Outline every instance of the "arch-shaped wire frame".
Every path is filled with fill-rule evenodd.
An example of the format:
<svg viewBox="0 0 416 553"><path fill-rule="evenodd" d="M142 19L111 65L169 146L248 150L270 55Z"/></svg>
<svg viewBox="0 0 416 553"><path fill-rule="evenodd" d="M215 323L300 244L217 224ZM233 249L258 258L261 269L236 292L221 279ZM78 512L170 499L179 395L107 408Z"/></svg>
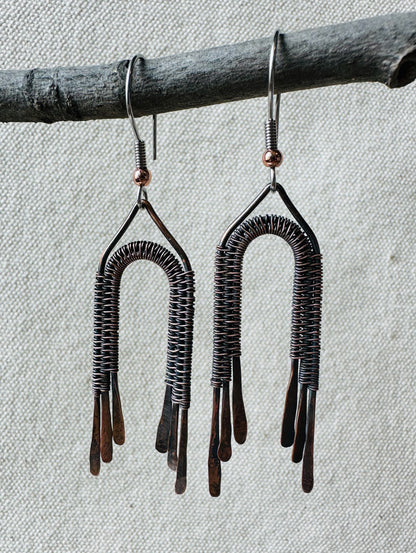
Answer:
<svg viewBox="0 0 416 553"><path fill-rule="evenodd" d="M303 459L302 484L304 491L309 492L313 486L313 444L315 403L319 380L320 335L322 284L322 260L316 238L288 198L282 187L278 185L279 192L288 207L306 230L296 223L286 218L275 215L258 216L246 221L245 217L256 207L269 191L268 186L240 217L229 227L217 249L215 266L214 317L214 341L212 374L211 383L213 387L213 408L209 462L209 483L211 495L220 495L221 470L220 462L229 460L231 456L231 421L229 391L229 383L233 379L232 402L234 436L238 444L245 442L247 430L247 424L241 386L241 290L243 258L248 245L257 237L266 234L273 234L282 238L290 245L294 254L295 266L293 289L291 343L291 374L287 392L282 426L281 443L286 447L294 444L292 460L298 462ZM220 392L222 388L221 431L220 437ZM298 402L297 380L300 385Z"/></svg>
<svg viewBox="0 0 416 553"><path fill-rule="evenodd" d="M139 208L137 203L103 255L96 276L94 306L94 346L93 369L94 413L93 431L90 455L90 469L93 474L99 474L100 456L104 462L112 461L112 441L120 445L124 443L125 435L118 381L119 317L120 284L124 271L129 264L140 259L152 261L163 269L169 281L169 315L165 397L156 439L156 449L163 453L168 452L168 466L177 471L175 492L184 493L186 486L187 452L187 411L190 405L190 391L194 305L194 274L186 255L158 217L147 200L143 200L142 204L181 257L182 264L174 254L159 244L143 241L129 243L121 247L108 259L110 252L129 226ZM177 451L178 442L179 408L181 417L179 455ZM111 387L112 393L112 422L111 420L109 393Z"/></svg>

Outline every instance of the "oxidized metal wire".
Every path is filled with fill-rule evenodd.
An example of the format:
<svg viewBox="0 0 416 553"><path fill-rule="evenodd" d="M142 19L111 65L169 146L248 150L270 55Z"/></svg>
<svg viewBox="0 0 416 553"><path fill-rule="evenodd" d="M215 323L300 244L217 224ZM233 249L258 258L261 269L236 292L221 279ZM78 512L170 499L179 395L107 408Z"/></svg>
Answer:
<svg viewBox="0 0 416 553"><path fill-rule="evenodd" d="M231 357L241 357L241 294L243 258L247 247L256 238L265 234L272 234L282 238L292 247L295 262L292 307L291 358L304 360L301 364L300 381L311 389L318 390L319 364L319 317L316 310L317 295L321 290L321 256L314 253L308 237L295 222L277 215L267 215L260 217L256 217L241 224L230 237L226 248L218 245L216 258L214 304L214 342L213 365L211 383L214 387L222 387L225 381L231 381Z"/></svg>
<svg viewBox="0 0 416 553"><path fill-rule="evenodd" d="M192 342L192 333L188 326L193 316L193 300L194 280L192 271L185 272L175 256L161 245L150 242L142 241L127 244L116 251L106 265L104 287L104 299L102 305L102 319L101 373L100 392L107 392L110 388L110 374L118 372L119 332L119 304L121 279L125 269L134 261L142 259L151 261L161 267L166 274L170 285L167 361L165 383L172 387L172 401L187 409L190 405L190 381Z"/></svg>

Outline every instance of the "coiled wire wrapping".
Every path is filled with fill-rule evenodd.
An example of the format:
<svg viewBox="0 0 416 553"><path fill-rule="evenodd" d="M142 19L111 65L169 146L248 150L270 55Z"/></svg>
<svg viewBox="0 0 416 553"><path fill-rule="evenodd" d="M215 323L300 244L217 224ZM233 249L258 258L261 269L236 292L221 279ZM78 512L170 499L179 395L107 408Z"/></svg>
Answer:
<svg viewBox="0 0 416 553"><path fill-rule="evenodd" d="M209 462L210 493L215 496L219 495L221 478L220 461L227 461L231 456L231 426L229 408L229 384L233 370L233 424L236 441L241 444L245 441L247 426L241 388L241 293L243 257L248 245L257 237L264 234L273 234L281 237L292 247L295 260L295 269L293 287L291 345L292 372L287 393L282 432L282 445L294 445L292 458L296 463L303 458L302 488L308 493L313 488L313 447L315 396L319 384L320 333L322 290L322 262L316 238L288 198L282 187L278 185L279 194L297 219L303 223L308 232L291 220L275 215L258 216L239 224L227 239L217 247L215 266L214 309L214 345L211 383L214 388L213 410ZM296 420L296 434L293 428L297 391L296 381L299 377L300 389ZM223 396L221 415L221 438L219 432L220 388ZM308 407L306 393L308 388L310 392Z"/></svg>
<svg viewBox="0 0 416 553"><path fill-rule="evenodd" d="M192 270L185 270L174 255L161 245L150 242L142 241L127 244L116 251L105 265L104 274L96 273L94 303L94 346L93 369L93 389L96 405L101 395L106 402L103 406L102 419L104 423L111 380L113 385L113 421L117 418L123 420L117 382L119 342L119 307L121 278L127 266L136 260L143 259L152 261L163 269L169 281L169 312L165 402L159 427L156 446L159 451L166 452L169 447L168 463L171 468L177 469L176 492L182 494L186 486L187 409L190 405L190 396L194 303L194 274ZM178 460L176 455L179 405L181 409L181 440ZM124 425L122 421L122 437L118 442L113 428L114 442L124 443ZM101 443L101 455L104 461L111 460L112 453L103 456L103 444ZM98 474L100 461L95 459L98 469L92 470L93 474ZM94 409L94 422L98 411L98 421L100 416L99 407ZM112 450L112 445L107 443L107 450ZM115 403L117 403L118 415L114 410ZM112 440L108 436L104 436L104 441ZM101 442L103 441L103 428L101 428ZM100 445L98 436L98 449ZM92 449L94 442L94 431Z"/></svg>
<svg viewBox="0 0 416 553"><path fill-rule="evenodd" d="M231 381L231 357L241 357L241 298L243 257L248 245L256 238L265 234L274 234L284 239L291 247L294 253L295 265L293 288L291 346L290 355L292 359L302 359L298 381L312 390L317 390L319 383L320 315L322 280L321 255L315 254L307 236L296 223L284 217L273 215L258 216L241 224L233 233L229 239L226 247L218 246L215 264L214 312L214 335L213 362L211 384L215 387L222 387L225 381Z"/></svg>
<svg viewBox="0 0 416 553"><path fill-rule="evenodd" d="M276 119L270 119L265 122L265 142L266 150L268 149L273 150L277 150L278 142L278 125Z"/></svg>
<svg viewBox="0 0 416 553"><path fill-rule="evenodd" d="M104 279L104 289L101 318L102 340L100 359L100 393L110 390L110 374L118 371L119 336L119 308L121 279L125 269L133 262L140 259L152 261L163 269L168 279L170 288L169 303L167 362L165 382L172 387L172 401L187 409L190 405L190 387L192 348L192 333L194 278L193 272L185 272L174 255L161 245L150 242L142 241L127 244L116 251L106 264Z"/></svg>
<svg viewBox="0 0 416 553"><path fill-rule="evenodd" d="M136 167L139 168L147 168L146 155L146 149L145 142L142 140L136 140L135 143L135 157Z"/></svg>
<svg viewBox="0 0 416 553"><path fill-rule="evenodd" d="M97 272L96 274L94 290L94 319L93 342L93 363L92 386L95 397L99 397L103 387L102 358L101 354L102 344L102 332L103 308L104 286L104 275Z"/></svg>

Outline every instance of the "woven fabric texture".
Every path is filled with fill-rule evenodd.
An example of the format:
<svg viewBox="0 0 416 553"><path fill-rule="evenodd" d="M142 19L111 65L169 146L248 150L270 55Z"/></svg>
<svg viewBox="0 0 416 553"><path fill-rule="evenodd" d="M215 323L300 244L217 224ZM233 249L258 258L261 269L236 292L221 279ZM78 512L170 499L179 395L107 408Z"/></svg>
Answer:
<svg viewBox="0 0 416 553"><path fill-rule="evenodd" d="M353 84L282 95L280 145L285 157L278 178L320 239L324 272L321 381L317 402L314 490L308 496L301 491L301 468L279 444L281 418L289 370L290 312L293 260L290 248L273 237L261 237L247 251L244 268L242 366L244 392L249 426L246 444L234 447L232 460L223 466L222 493L216 500L208 494L207 463L210 427L213 283L215 246L227 225L267 182L268 172L261 163L267 102L262 98L159 116L157 162L149 162L153 177L148 196L168 227L187 251L196 275L195 335L188 457L188 489L182 497L174 494L174 476L153 446L164 394L168 300L168 286L160 268L141 261L126 270L121 291L121 342L119 379L126 425L126 442L96 478L89 474L88 459L92 420L91 370L94 278L99 256L130 208L136 193L131 180L134 142L128 120L2 125L0 129L2 266L1 311L0 551L5 552L247 552L370 553L415 551L415 487L416 227L415 84L393 91L380 84ZM139 2L78 0L59 2L1 1L1 69L100 64L140 54L154 57L268 36L278 27L285 32L377 15L415 10L412 0L368 0L252 2L229 0ZM149 218L141 213L124 239L165 241ZM276 195L272 195L255 212L289 215ZM139 125L151 150L151 120L145 117Z"/></svg>

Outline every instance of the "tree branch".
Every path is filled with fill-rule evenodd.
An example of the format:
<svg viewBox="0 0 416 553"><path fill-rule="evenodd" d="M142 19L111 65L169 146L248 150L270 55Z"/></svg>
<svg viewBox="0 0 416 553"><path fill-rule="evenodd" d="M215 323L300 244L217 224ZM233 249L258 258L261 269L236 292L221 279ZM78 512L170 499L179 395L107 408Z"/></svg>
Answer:
<svg viewBox="0 0 416 553"><path fill-rule="evenodd" d="M275 80L277 88L282 92L355 82L369 81L382 83L391 88L405 86L416 78L416 11L382 16L335 25L305 30L281 35L277 52ZM132 101L136 116L173 111L267 95L267 69L272 37L250 41L136 63L133 76ZM35 122L52 123L56 121L117 118L126 117L124 93L127 59L106 65L98 66L0 71L0 121Z"/></svg>

